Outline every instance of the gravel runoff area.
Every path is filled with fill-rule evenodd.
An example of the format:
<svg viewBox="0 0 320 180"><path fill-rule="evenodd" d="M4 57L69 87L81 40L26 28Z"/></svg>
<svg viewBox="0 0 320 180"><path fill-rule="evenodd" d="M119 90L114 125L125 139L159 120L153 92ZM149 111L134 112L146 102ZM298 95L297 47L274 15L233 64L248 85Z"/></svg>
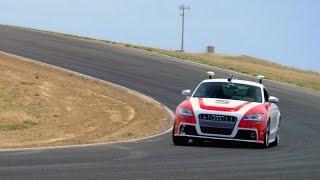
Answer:
<svg viewBox="0 0 320 180"><path fill-rule="evenodd" d="M123 88L120 88L111 84L104 83L55 68L10 56L0 53L0 148L16 148L70 145L120 141L144 137L157 134L165 130L169 125L169 116L167 110L162 105Z"/></svg>

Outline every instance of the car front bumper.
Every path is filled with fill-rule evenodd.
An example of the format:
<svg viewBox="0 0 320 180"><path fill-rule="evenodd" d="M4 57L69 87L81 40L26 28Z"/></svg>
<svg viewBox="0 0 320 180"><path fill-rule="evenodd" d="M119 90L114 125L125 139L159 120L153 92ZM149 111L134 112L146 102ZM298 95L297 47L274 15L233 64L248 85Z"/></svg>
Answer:
<svg viewBox="0 0 320 180"><path fill-rule="evenodd" d="M207 140L219 140L234 141L244 142L259 143L259 144L263 143L263 141L251 140L242 139L230 138L226 138L211 136L206 136L192 135L180 134L176 134L173 136L177 136L184 137L193 138Z"/></svg>
<svg viewBox="0 0 320 180"><path fill-rule="evenodd" d="M223 137L213 134L208 135L198 134L194 125L195 124L187 124L181 123L178 128L174 135L174 136L178 136L183 137L195 139L212 140L217 140L236 141L244 142L257 143L263 143L263 141L259 141L258 138L258 134L257 129L245 128L237 128L237 134L233 137ZM249 134L252 133L253 133L254 136L253 137ZM182 127L183 125L183 129Z"/></svg>

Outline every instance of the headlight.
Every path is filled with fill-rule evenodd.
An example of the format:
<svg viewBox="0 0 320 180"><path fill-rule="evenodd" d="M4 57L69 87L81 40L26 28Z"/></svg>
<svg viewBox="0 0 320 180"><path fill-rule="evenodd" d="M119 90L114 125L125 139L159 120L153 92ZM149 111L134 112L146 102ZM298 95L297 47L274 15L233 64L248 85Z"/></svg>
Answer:
<svg viewBox="0 0 320 180"><path fill-rule="evenodd" d="M180 114L178 115L187 116L193 116L193 112L189 109L181 107L178 112Z"/></svg>
<svg viewBox="0 0 320 180"><path fill-rule="evenodd" d="M248 114L243 117L243 120L259 121L263 120L264 116L264 114L262 113L256 113L254 114Z"/></svg>

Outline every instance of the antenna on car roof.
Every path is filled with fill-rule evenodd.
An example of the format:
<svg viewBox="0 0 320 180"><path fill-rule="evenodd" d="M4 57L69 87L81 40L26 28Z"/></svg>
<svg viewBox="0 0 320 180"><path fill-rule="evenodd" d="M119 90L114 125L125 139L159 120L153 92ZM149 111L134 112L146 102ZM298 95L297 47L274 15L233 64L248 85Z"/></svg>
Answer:
<svg viewBox="0 0 320 180"><path fill-rule="evenodd" d="M209 79L213 79L213 78L215 74L214 72L210 71L208 73L207 71L208 77Z"/></svg>
<svg viewBox="0 0 320 180"><path fill-rule="evenodd" d="M229 78L228 79L229 82L233 81L232 80L232 79L236 79L237 78L233 75L235 74L230 74Z"/></svg>
<svg viewBox="0 0 320 180"><path fill-rule="evenodd" d="M261 75L258 75L257 78L259 79L259 83L262 84L263 79L265 79L265 76Z"/></svg>

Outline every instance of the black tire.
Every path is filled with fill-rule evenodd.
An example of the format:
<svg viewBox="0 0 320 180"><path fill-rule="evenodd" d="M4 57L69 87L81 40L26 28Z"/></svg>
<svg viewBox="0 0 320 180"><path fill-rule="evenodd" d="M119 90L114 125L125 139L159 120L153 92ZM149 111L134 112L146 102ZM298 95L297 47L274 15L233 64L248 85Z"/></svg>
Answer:
<svg viewBox="0 0 320 180"><path fill-rule="evenodd" d="M202 145L204 142L204 140L199 138L195 138L197 139L194 139L195 144L198 145Z"/></svg>
<svg viewBox="0 0 320 180"><path fill-rule="evenodd" d="M188 145L189 139L189 138L178 136L173 136L172 139L173 139L173 143L178 146L183 146Z"/></svg>
<svg viewBox="0 0 320 180"><path fill-rule="evenodd" d="M270 146L274 147L279 145L280 139L280 135L278 131L276 137L276 138L274 142L270 143Z"/></svg>
<svg viewBox="0 0 320 180"><path fill-rule="evenodd" d="M174 145L180 146L184 146L188 144L189 140L190 139L185 137L179 136L174 136L174 129L172 132L172 138Z"/></svg>
<svg viewBox="0 0 320 180"><path fill-rule="evenodd" d="M270 144L272 147L277 146L279 145L280 141L280 121L278 127L275 141Z"/></svg>
<svg viewBox="0 0 320 180"><path fill-rule="evenodd" d="M263 146L263 148L267 148L271 145L269 144L270 136L270 121L268 121L267 125L267 129L266 129L264 141Z"/></svg>

